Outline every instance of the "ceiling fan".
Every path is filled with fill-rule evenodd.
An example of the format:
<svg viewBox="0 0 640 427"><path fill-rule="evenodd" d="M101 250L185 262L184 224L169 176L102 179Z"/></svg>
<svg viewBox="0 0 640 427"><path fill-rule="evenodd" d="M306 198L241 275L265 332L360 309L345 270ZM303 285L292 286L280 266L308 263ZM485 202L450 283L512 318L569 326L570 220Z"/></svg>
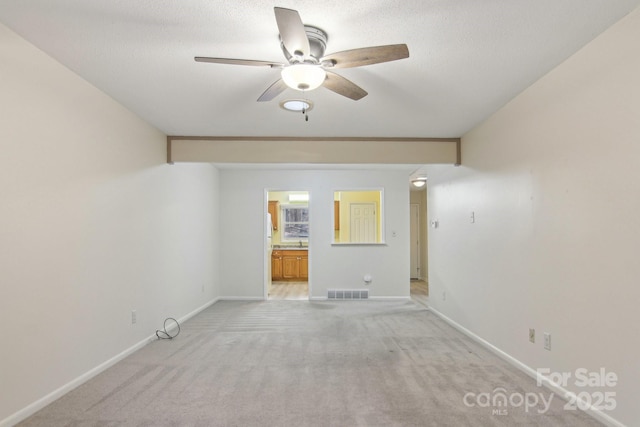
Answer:
<svg viewBox="0 0 640 427"><path fill-rule="evenodd" d="M298 12L290 9L274 7L275 17L280 35L281 47L288 63L227 58L195 57L195 61L202 62L254 66L264 66L272 68L282 68L281 77L275 82L258 98L259 102L270 101L289 87L296 90L309 91L322 86L334 92L356 101L367 95L366 91L347 79L329 70L332 69L356 67L408 58L409 54L406 44L400 44L361 48L324 55L328 34L319 28L303 24Z"/></svg>

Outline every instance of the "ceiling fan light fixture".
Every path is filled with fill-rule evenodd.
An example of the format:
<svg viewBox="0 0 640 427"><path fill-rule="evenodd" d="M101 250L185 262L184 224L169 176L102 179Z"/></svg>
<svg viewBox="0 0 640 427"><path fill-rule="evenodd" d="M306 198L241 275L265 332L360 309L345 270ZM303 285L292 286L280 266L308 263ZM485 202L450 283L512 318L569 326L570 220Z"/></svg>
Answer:
<svg viewBox="0 0 640 427"><path fill-rule="evenodd" d="M308 91L313 90L322 85L326 77L326 72L321 66L309 64L294 64L284 68L281 73L282 78L286 85L293 89L303 91Z"/></svg>
<svg viewBox="0 0 640 427"><path fill-rule="evenodd" d="M352 49L325 55L325 50L328 38L327 33L320 28L304 24L297 10L274 6L274 11L280 39L280 45L286 59L286 63L256 60L212 57L195 57L196 62L202 62L274 68L282 68L281 78L270 85L258 98L258 102L270 101L289 88L301 91L311 91L322 85L332 92L356 101L367 96L367 92L356 84L332 71L325 71L325 67L328 69L351 68L393 61L410 57L407 44L383 45ZM305 114L305 120L309 119Z"/></svg>
<svg viewBox="0 0 640 427"><path fill-rule="evenodd" d="M299 113L303 111L309 111L313 108L313 104L310 100L294 99L287 99L280 102L280 107L285 110L294 112Z"/></svg>

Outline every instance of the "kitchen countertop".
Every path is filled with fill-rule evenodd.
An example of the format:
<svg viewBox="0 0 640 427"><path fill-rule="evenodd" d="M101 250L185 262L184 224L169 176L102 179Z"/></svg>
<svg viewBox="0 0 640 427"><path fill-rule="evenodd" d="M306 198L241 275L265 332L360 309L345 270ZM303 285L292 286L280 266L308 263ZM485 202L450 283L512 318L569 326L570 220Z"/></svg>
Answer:
<svg viewBox="0 0 640 427"><path fill-rule="evenodd" d="M306 246L301 247L299 246L288 246L278 245L274 245L272 249L275 250L308 250L308 247Z"/></svg>

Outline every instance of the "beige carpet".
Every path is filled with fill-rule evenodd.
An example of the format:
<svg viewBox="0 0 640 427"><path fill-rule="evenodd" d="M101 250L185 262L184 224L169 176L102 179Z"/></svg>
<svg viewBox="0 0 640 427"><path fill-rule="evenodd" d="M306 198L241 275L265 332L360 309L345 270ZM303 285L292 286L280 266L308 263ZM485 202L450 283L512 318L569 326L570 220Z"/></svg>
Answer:
<svg viewBox="0 0 640 427"><path fill-rule="evenodd" d="M184 324L180 335L172 341L156 341L76 389L25 421L22 426L403 426L595 426L602 425L583 413L563 410L564 402L523 374L443 322L422 305L411 302L318 302L296 301L240 302L219 302ZM546 412L542 404L526 409L523 405L487 406L477 397L484 393L493 397L501 389L510 397L541 395L552 401Z"/></svg>

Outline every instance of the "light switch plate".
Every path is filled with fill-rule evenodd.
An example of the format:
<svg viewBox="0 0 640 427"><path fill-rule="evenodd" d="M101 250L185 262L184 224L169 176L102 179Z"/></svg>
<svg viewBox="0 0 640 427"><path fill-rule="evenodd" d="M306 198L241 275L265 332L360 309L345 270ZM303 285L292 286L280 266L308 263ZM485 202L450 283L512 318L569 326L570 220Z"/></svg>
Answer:
<svg viewBox="0 0 640 427"><path fill-rule="evenodd" d="M551 334L549 333L544 333L544 347L545 349L550 351L551 349Z"/></svg>

